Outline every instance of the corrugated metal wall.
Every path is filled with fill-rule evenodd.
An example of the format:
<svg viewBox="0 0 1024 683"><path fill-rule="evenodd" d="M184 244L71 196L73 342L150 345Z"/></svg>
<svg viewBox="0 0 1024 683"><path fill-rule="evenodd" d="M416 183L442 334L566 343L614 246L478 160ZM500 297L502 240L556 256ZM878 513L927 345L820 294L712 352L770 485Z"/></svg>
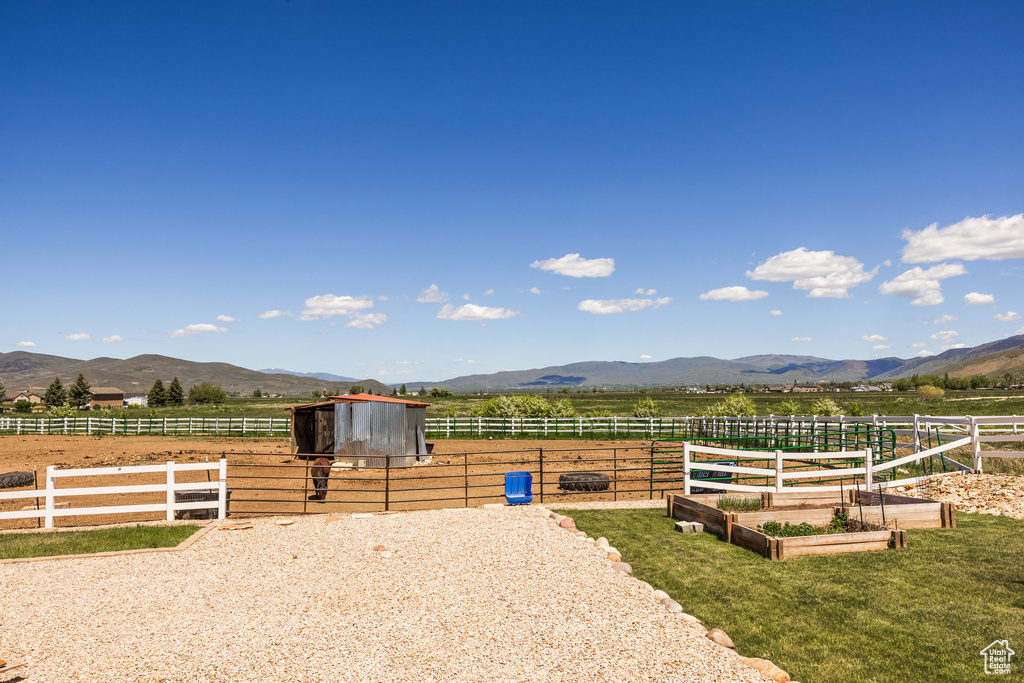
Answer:
<svg viewBox="0 0 1024 683"><path fill-rule="evenodd" d="M425 411L409 410L406 405L386 402L364 402L352 403L338 402L335 408L336 453L361 456L386 455L399 456L416 455L416 439L410 444L407 439L408 425L407 412L423 412L422 424L425 423ZM392 467L407 466L415 462L415 457L393 457L390 463ZM368 457L367 467L386 467L386 458Z"/></svg>

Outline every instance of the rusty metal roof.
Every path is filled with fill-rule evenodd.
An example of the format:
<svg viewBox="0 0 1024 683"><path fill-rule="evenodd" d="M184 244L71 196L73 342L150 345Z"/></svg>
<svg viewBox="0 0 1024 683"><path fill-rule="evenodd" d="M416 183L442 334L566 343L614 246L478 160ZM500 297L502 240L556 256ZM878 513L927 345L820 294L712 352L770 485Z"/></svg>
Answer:
<svg viewBox="0 0 1024 683"><path fill-rule="evenodd" d="M370 394L352 394L343 396L329 396L331 400L337 402L384 402L404 404L408 406L419 407L425 407L431 405L427 403Z"/></svg>

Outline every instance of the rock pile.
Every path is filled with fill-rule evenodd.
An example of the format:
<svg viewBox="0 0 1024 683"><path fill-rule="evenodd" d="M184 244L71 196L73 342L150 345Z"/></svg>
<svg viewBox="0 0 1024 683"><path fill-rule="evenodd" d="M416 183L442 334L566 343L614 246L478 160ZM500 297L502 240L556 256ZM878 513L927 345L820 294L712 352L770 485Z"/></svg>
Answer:
<svg viewBox="0 0 1024 683"><path fill-rule="evenodd" d="M1024 476L1008 475L969 474L939 478L918 486L897 487L896 493L912 497L924 498L955 503L958 511L1006 516L1024 520Z"/></svg>

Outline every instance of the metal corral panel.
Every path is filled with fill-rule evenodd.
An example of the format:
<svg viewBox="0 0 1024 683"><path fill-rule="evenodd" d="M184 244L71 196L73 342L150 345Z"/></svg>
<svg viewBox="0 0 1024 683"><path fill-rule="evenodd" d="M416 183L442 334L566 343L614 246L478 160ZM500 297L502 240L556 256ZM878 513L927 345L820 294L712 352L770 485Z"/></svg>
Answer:
<svg viewBox="0 0 1024 683"><path fill-rule="evenodd" d="M406 406L398 403L376 402L337 403L335 410L336 453L361 456L407 456L406 437ZM415 461L414 457L392 457L390 463L392 467L409 466ZM369 457L366 462L368 467L387 467L387 459Z"/></svg>
<svg viewBox="0 0 1024 683"><path fill-rule="evenodd" d="M413 408L406 409L406 414L405 453L411 455L426 455L425 438L425 418L426 408Z"/></svg>

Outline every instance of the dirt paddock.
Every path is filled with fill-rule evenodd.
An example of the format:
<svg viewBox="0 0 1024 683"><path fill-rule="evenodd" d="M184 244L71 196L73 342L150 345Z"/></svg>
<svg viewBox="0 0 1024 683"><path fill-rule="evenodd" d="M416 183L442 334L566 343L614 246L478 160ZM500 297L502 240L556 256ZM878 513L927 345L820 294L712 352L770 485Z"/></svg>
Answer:
<svg viewBox="0 0 1024 683"><path fill-rule="evenodd" d="M0 472L36 471L40 489L45 487L45 469L52 464L62 469L163 464L168 461L184 464L227 460L231 517L264 514L332 513L462 507L473 507L503 500L505 472L528 471L533 477L534 501L549 503L662 498L665 489L675 489L676 474L655 474L656 484L651 483L652 462L649 443L636 441L508 440L438 440L429 462L386 470L373 468L332 468L325 502L306 500L315 491L308 462L291 456L287 438L248 439L199 437L69 436L0 436ZM58 488L162 484L166 478L162 472L58 480ZM135 493L63 498L69 508L156 503L164 501L165 493ZM608 476L608 489L597 493L561 491L557 483L562 472L604 471ZM56 517L57 527L161 519L165 513L136 513L115 515ZM179 472L175 481L197 482L218 480L216 471ZM0 529L38 527L36 519L0 520ZM0 511L20 510L36 503L35 499L0 501Z"/></svg>

